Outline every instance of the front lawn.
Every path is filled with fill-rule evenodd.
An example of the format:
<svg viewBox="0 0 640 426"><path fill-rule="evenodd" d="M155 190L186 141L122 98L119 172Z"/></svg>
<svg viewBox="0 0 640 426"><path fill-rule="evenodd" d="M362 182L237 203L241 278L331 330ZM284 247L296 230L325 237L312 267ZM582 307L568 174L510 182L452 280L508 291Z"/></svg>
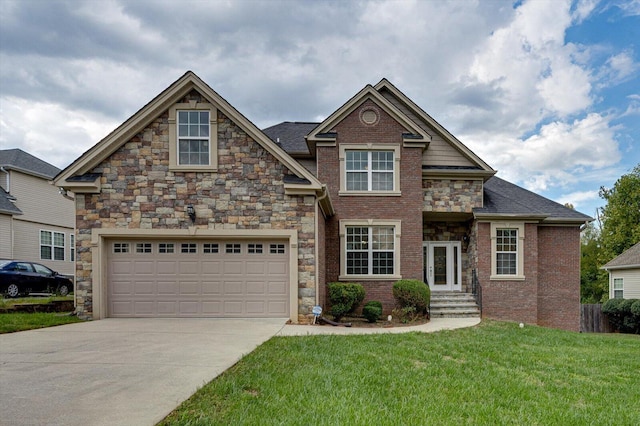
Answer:
<svg viewBox="0 0 640 426"><path fill-rule="evenodd" d="M161 425L258 424L300 425L309 424L336 425L503 424L556 425L612 424L629 425L640 424L640 336L614 334L604 335L574 333L530 326L521 329L515 324L489 321L472 328L426 334L282 337L273 338L245 357L232 368L205 386L166 418Z"/></svg>
<svg viewBox="0 0 640 426"><path fill-rule="evenodd" d="M0 334L54 326L83 321L74 315L72 316L68 313L59 313L55 312L47 313L40 312L36 313L0 313Z"/></svg>

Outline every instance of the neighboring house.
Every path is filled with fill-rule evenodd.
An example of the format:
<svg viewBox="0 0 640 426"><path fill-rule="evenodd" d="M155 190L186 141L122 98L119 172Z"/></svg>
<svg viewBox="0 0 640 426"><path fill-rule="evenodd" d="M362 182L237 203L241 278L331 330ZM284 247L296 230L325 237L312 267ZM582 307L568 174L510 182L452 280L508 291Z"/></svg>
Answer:
<svg viewBox="0 0 640 426"><path fill-rule="evenodd" d="M75 210L73 201L60 195L58 188L52 185L51 180L60 172L58 168L19 149L0 150L0 258L28 260L41 263L62 274L73 275L75 271Z"/></svg>
<svg viewBox="0 0 640 426"><path fill-rule="evenodd" d="M326 283L340 280L363 283L369 299L382 301L386 313L393 309L392 284L401 277L427 281L434 292L470 292L481 287L483 316L576 330L579 326L579 297L580 227L591 218L498 178L494 170L386 80L363 89L321 123L284 123L261 131L192 72L188 72L64 170L55 178L55 184L75 193L78 236L77 311L83 317L178 316L289 317L292 322L310 322L314 304L327 308Z"/></svg>
<svg viewBox="0 0 640 426"><path fill-rule="evenodd" d="M640 299L640 242L639 242L616 257L602 267L609 273L609 298Z"/></svg>

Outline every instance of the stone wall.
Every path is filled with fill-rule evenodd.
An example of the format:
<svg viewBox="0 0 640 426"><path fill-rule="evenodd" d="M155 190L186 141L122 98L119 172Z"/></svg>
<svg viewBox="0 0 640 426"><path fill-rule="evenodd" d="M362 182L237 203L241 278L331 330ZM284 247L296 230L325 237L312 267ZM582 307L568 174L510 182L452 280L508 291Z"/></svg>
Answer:
<svg viewBox="0 0 640 426"><path fill-rule="evenodd" d="M429 212L462 213L471 213L473 208L479 208L483 206L483 184L481 180L445 179L424 179L422 185L423 189L424 211Z"/></svg>
<svg viewBox="0 0 640 426"><path fill-rule="evenodd" d="M92 313L92 273L91 228L146 229L186 229L192 225L186 214L186 205L194 205L196 212L195 227L218 230L241 229L294 229L298 231L298 314L301 321L312 318L311 308L315 303L315 196L286 196L282 177L291 173L274 156L252 139L230 119L218 109L218 169L216 173L204 172L179 172L169 170L169 135L168 112L155 119L142 131L122 146L89 173L100 173L102 189L100 194L80 194L76 196L78 238L77 287L78 312L84 317ZM199 97L193 91L183 102Z"/></svg>

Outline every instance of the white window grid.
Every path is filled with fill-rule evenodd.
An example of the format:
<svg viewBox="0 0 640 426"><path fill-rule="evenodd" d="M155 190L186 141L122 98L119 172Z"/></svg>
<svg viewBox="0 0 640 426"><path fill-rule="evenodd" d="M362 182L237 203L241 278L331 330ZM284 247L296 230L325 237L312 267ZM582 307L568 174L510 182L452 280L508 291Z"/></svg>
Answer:
<svg viewBox="0 0 640 426"><path fill-rule="evenodd" d="M347 191L394 191L394 151L376 151L350 150L345 152L346 160L346 187Z"/></svg>
<svg viewBox="0 0 640 426"><path fill-rule="evenodd" d="M178 164L183 165L209 165L210 153L210 112L198 110L177 110L178 160Z"/></svg>

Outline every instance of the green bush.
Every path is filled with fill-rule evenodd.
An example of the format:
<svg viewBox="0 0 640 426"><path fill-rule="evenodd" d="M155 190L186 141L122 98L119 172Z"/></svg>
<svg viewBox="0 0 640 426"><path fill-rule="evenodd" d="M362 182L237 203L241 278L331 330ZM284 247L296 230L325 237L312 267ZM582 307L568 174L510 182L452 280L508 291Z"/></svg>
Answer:
<svg viewBox="0 0 640 426"><path fill-rule="evenodd" d="M402 323L405 324L413 322L417 320L419 316L416 311L416 308L413 306L404 306L406 307L394 309L392 312L392 316Z"/></svg>
<svg viewBox="0 0 640 426"><path fill-rule="evenodd" d="M417 314L426 314L428 311L430 303L430 289L425 283L419 280L400 280L393 284L393 295L397 305L400 309L408 307L414 307Z"/></svg>
<svg viewBox="0 0 640 426"><path fill-rule="evenodd" d="M328 289L329 299L331 307L330 312L333 316L334 320L338 321L347 314L352 313L363 300L365 295L364 287L360 284L354 283L333 282L328 284Z"/></svg>
<svg viewBox="0 0 640 426"><path fill-rule="evenodd" d="M640 312L640 299L608 299L602 306L602 313L607 316L612 327L613 327L618 331L625 333L633 333L640 334L640 316L635 312Z"/></svg>
<svg viewBox="0 0 640 426"><path fill-rule="evenodd" d="M363 308L363 315L367 320L367 321L371 323L375 323L381 316L383 310L381 302L372 300L366 303Z"/></svg>

